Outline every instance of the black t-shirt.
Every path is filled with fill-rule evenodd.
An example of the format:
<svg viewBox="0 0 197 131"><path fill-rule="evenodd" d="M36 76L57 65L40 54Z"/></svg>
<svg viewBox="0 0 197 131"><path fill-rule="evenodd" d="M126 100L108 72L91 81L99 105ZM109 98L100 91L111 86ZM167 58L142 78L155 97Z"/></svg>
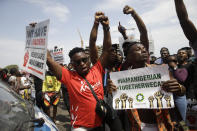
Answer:
<svg viewBox="0 0 197 131"><path fill-rule="evenodd" d="M190 94L187 95L190 95L191 93L191 96L190 98L194 98L197 99L197 60L196 58L194 62L192 62L190 69L191 67L190 71L191 75L192 79L191 77L190 91L189 92Z"/></svg>
<svg viewBox="0 0 197 131"><path fill-rule="evenodd" d="M39 78L35 76L34 77L34 82L36 93L43 90L42 89L43 80L42 80Z"/></svg>
<svg viewBox="0 0 197 131"><path fill-rule="evenodd" d="M187 69L188 73L188 76L186 80L183 84L186 88L187 89L186 96L188 98L192 98L193 100L193 98L197 99L197 60L195 60L195 61L189 64L183 65L184 66L179 66L179 68L183 68Z"/></svg>

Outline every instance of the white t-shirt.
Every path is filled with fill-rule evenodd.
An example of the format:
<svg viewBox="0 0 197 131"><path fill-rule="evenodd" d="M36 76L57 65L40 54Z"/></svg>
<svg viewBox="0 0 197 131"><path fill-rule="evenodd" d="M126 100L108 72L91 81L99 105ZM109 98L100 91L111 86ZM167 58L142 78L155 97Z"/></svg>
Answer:
<svg viewBox="0 0 197 131"><path fill-rule="evenodd" d="M21 84L23 87L27 86L31 85L30 84L27 78L25 77L21 77Z"/></svg>
<svg viewBox="0 0 197 131"><path fill-rule="evenodd" d="M21 77L21 84L22 88L28 86L30 86L30 84L27 78L25 77ZM24 94L24 90L20 90L19 93L20 94Z"/></svg>

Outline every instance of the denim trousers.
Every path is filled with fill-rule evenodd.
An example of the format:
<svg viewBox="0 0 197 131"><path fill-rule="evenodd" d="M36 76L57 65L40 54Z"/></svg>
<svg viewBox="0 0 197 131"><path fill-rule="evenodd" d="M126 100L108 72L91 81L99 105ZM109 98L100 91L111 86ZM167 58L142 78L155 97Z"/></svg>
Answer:
<svg viewBox="0 0 197 131"><path fill-rule="evenodd" d="M186 115L187 105L186 96L184 95L185 96L180 96L174 95L174 99L175 105L179 111L183 120L185 121L186 119Z"/></svg>

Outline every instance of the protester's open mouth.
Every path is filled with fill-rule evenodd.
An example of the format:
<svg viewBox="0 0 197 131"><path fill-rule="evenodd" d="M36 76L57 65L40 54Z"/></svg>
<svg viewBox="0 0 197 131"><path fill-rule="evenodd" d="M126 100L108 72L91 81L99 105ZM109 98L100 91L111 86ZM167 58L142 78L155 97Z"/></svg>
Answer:
<svg viewBox="0 0 197 131"><path fill-rule="evenodd" d="M144 58L148 58L148 54L144 54L142 55Z"/></svg>
<svg viewBox="0 0 197 131"><path fill-rule="evenodd" d="M86 71L87 69L87 67L83 67L82 70L82 71Z"/></svg>
<svg viewBox="0 0 197 131"><path fill-rule="evenodd" d="M184 56L180 56L177 58L181 59L184 59Z"/></svg>

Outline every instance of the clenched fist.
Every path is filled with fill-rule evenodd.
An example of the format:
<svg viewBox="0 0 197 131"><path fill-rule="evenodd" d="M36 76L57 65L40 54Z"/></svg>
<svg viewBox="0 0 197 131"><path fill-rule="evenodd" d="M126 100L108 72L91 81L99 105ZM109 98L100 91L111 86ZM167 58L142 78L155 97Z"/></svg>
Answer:
<svg viewBox="0 0 197 131"><path fill-rule="evenodd" d="M102 16L100 19L100 21L104 28L105 27L109 27L109 20L107 16Z"/></svg>
<svg viewBox="0 0 197 131"><path fill-rule="evenodd" d="M127 5L123 8L123 13L126 14L133 14L135 10L131 7Z"/></svg>
<svg viewBox="0 0 197 131"><path fill-rule="evenodd" d="M99 22L101 19L102 16L103 18L104 14L104 13L100 11L99 11L95 13L95 22L99 23Z"/></svg>

